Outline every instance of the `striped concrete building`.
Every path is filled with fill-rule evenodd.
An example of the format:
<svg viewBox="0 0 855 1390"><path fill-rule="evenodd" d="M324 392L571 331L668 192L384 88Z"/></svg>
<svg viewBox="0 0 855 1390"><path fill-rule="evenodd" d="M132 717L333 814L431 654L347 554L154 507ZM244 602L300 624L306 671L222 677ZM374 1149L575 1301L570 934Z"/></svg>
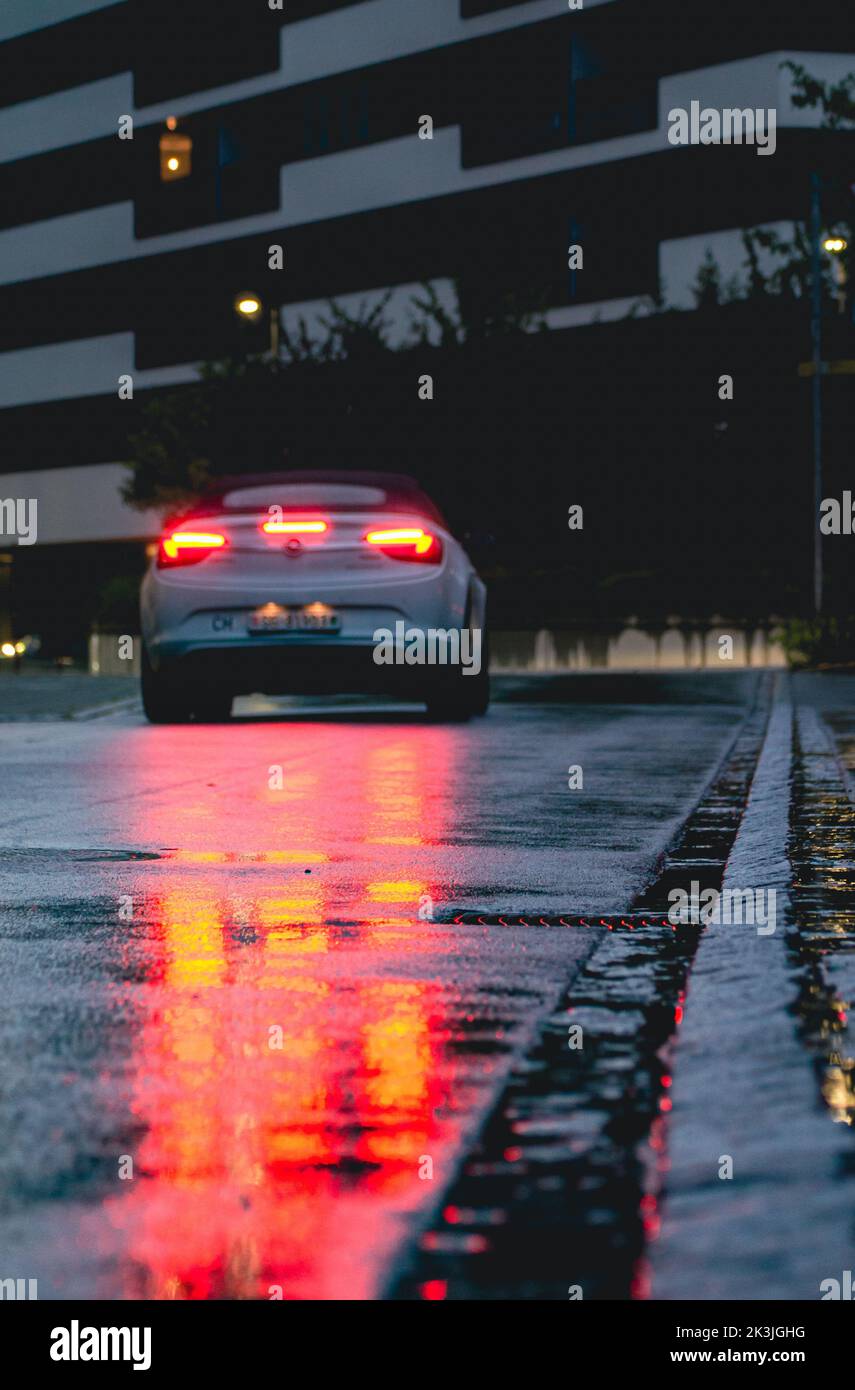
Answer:
<svg viewBox="0 0 855 1390"><path fill-rule="evenodd" d="M157 519L131 510L119 499L126 422L119 381L131 376L136 401L156 388L195 380L197 362L226 355L242 342L234 298L249 290L276 307L286 328L301 316L314 324L333 295L346 305L370 302L390 289L391 336L406 340L413 294L427 281L450 307L494 283L543 286L551 330L577 330L593 320L619 319L650 296L685 307L707 246L728 276L741 262L740 228L749 225L789 227L807 212L809 171L817 162L818 114L792 105L787 58L827 81L855 70L855 44L846 7L782 6L773 0L582 0L191 0L3 0L0 32L0 498L38 499L38 561L10 534L0 535L1 587L17 564L44 567L61 548L138 545L152 536ZM775 154L670 143L669 111L700 107L774 110L777 129ZM584 270L568 269L569 245L584 247ZM283 246L284 269L269 270L269 246Z"/></svg>

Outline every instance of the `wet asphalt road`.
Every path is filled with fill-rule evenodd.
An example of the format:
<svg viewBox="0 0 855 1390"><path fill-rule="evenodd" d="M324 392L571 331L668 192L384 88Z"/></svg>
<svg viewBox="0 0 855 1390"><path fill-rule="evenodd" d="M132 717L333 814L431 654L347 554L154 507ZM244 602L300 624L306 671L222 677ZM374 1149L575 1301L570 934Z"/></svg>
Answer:
<svg viewBox="0 0 855 1390"><path fill-rule="evenodd" d="M430 725L413 711L361 707L353 702L254 702L254 715L225 726L149 727L134 710L83 722L22 722L0 725L4 796L0 874L0 977L3 981L0 1194L0 1276L38 1278L40 1297L126 1298L371 1298L386 1285L398 1259L442 1198L504 1078L596 939L561 928L454 926L456 912L567 914L623 911L653 875L659 855L699 798L733 736L757 678L749 673L503 681L489 716L466 727ZM582 765L584 788L568 790L569 765Z"/></svg>

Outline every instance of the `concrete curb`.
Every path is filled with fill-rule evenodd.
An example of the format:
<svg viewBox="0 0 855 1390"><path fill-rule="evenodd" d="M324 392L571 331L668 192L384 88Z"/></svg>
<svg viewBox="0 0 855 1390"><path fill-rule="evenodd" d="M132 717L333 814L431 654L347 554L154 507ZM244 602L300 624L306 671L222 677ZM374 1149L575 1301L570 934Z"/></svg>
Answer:
<svg viewBox="0 0 855 1390"><path fill-rule="evenodd" d="M684 1020L673 1055L674 1080L668 1138L669 1159L660 1239L650 1249L653 1299L820 1299L820 1282L852 1265L850 1228L853 1192L845 1180L843 1160L852 1147L820 1101L809 1056L799 1042L790 1006L796 994L785 936L792 924L788 846L793 720L789 677L778 678L775 702L742 823L728 863L723 887L776 889L776 932L761 937L754 926L710 926L702 937L690 977ZM733 1179L718 1177L724 1155L732 1157Z"/></svg>

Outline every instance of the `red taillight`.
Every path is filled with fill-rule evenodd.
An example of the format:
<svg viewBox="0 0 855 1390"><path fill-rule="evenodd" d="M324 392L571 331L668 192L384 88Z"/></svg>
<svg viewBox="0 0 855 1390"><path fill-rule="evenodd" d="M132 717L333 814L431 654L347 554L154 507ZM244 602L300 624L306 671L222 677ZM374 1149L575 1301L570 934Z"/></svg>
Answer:
<svg viewBox="0 0 855 1390"><path fill-rule="evenodd" d="M369 531L364 538L367 543L374 546L396 559L429 563L438 563L442 557L442 542L438 537L417 527L409 527Z"/></svg>
<svg viewBox="0 0 855 1390"><path fill-rule="evenodd" d="M324 534L328 529L328 523L321 519L292 519L284 518L280 520L269 520L264 522L261 529L265 534L272 535Z"/></svg>
<svg viewBox="0 0 855 1390"><path fill-rule="evenodd" d="M178 529L164 536L161 541L156 562L159 568L182 566L198 563L227 545L227 539L222 533Z"/></svg>

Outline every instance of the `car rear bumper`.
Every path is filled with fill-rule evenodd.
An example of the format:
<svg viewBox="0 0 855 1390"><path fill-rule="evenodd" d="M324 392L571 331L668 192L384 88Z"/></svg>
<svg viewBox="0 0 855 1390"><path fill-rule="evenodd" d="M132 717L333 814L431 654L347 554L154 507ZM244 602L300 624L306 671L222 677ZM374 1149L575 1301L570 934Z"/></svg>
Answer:
<svg viewBox="0 0 855 1390"><path fill-rule="evenodd" d="M419 698L453 674L453 667L378 663L375 659L375 643L342 643L329 638L290 636L286 638L263 638L247 641L187 647L180 652L159 653L159 668L171 670L181 682L215 689L226 689L234 695L255 693L278 694L296 693L315 694L339 692L398 694L402 697Z"/></svg>
<svg viewBox="0 0 855 1390"><path fill-rule="evenodd" d="M245 648L260 645L267 641L276 642L316 644L324 638L320 632L255 634L249 631L249 621L256 609L252 605L224 605L218 608L198 609L185 613L164 616L167 620L157 624L153 633L147 637L147 645L152 656L161 651L165 658L180 656L191 650L201 648ZM343 645L371 645L377 629L390 628L405 616L398 608L350 604L333 606L340 626L330 641ZM295 611L305 607L303 603L285 605Z"/></svg>

